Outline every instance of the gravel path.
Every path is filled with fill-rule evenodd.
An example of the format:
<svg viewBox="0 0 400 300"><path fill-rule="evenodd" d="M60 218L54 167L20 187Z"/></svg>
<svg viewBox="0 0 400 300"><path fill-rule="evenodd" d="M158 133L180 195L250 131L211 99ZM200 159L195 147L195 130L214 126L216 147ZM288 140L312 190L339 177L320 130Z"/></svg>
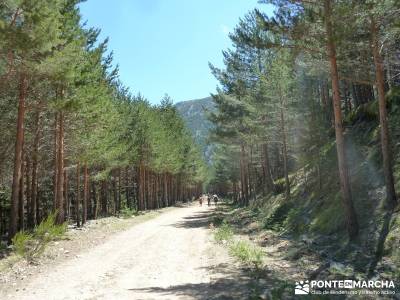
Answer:
<svg viewBox="0 0 400 300"><path fill-rule="evenodd" d="M195 206L179 208L163 213L158 217L137 225L114 235L101 245L95 246L76 257L67 260L43 273L38 274L25 285L24 289L1 295L0 299L64 299L243 299L247 298L246 278L227 255L225 250L214 244L209 229L209 219L212 209L206 206L201 207Z"/></svg>

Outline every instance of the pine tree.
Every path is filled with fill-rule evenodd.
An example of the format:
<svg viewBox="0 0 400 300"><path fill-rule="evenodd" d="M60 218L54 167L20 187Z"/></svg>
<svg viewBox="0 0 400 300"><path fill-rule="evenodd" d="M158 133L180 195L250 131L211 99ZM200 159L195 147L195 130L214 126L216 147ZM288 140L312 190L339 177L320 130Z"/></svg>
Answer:
<svg viewBox="0 0 400 300"><path fill-rule="evenodd" d="M22 188L21 183L23 175L21 171L23 163L24 128L25 118L26 102L29 81L33 74L33 71L37 65L36 61L50 52L60 41L58 37L58 25L61 19L60 10L60 1L53 1L50 6L46 1L22 1L19 3L11 2L5 7L11 7L8 17L10 18L5 23L1 34L4 38L4 48L8 54L8 74L14 73L19 83L17 127L15 143L14 170L11 200L11 204L9 234L9 241L15 235L17 228L18 196Z"/></svg>

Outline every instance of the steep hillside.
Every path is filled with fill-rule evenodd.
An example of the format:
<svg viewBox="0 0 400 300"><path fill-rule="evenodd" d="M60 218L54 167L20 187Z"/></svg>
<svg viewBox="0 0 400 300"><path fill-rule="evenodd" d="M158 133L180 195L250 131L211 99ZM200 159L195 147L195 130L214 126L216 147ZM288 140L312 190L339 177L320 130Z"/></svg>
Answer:
<svg viewBox="0 0 400 300"><path fill-rule="evenodd" d="M320 263L313 264L307 276L334 279L338 276L345 278L378 278L388 280L400 280L400 209L388 210L386 206L386 189L384 185L380 148L378 111L370 109L378 104L374 101L354 111L346 120L346 135L347 152L351 160L349 164L353 198L360 228L359 236L350 244L347 238L336 167L335 144L329 141L325 146L323 152L320 180L313 170L302 168L290 174L291 197L286 200L282 187L285 182L281 179L275 181L277 192L261 196L248 207L232 210L228 213L225 220L247 234L251 232L253 240L262 240L264 246L268 245L266 236L273 233L286 239L286 244L293 242L301 243L288 251L286 258L296 261L308 258L310 254L319 256ZM400 107L400 97L396 96L389 99L390 125L393 133L394 157L393 162L396 190L400 190L400 136L396 130L400 123L399 111ZM309 261L303 264L310 265Z"/></svg>
<svg viewBox="0 0 400 300"><path fill-rule="evenodd" d="M207 98L185 101L177 103L176 107L190 130L194 137L196 142L201 146L204 155L207 161L210 161L211 157L211 147L207 143L207 138L209 130L212 125L207 118L207 112L215 110L214 105L211 97L207 97Z"/></svg>

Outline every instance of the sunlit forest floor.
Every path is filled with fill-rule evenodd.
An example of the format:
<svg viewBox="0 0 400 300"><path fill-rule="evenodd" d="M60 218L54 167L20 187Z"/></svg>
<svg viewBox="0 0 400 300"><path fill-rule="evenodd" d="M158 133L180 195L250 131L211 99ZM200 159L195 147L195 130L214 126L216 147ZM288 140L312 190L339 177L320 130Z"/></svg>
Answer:
<svg viewBox="0 0 400 300"><path fill-rule="evenodd" d="M262 299L293 299L293 286L295 281L306 280L335 280L340 279L367 280L373 276L364 271L356 258L363 250L362 245L352 244L353 245L332 243L329 238L310 236L305 234L299 235L291 233L283 227L278 215L274 215L266 222L262 213L256 208L240 208L228 202L217 210L214 217L214 223L217 228L229 227L233 234L235 239L246 242L262 250L262 261L258 270L252 270L256 279L253 283L255 292ZM399 270L393 263L392 257L384 257L379 261L373 277L383 279L393 280ZM377 296L354 296L350 299L376 299ZM362 267L367 268L374 260L366 261L364 256L360 258L366 264ZM323 299L343 299L344 296L334 296L330 295ZM315 299L321 299L319 294ZM275 223L275 227L271 225Z"/></svg>

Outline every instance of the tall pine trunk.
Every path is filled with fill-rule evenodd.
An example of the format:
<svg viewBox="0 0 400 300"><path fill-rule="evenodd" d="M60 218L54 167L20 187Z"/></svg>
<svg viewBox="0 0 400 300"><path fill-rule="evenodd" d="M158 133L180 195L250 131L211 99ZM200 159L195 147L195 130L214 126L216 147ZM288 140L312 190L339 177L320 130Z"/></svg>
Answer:
<svg viewBox="0 0 400 300"><path fill-rule="evenodd" d="M268 192L274 192L275 188L274 186L274 182L272 176L270 161L269 156L268 145L269 144L265 143L262 145L263 169L264 182L267 188Z"/></svg>
<svg viewBox="0 0 400 300"><path fill-rule="evenodd" d="M82 206L82 225L86 223L87 219L87 207L89 192L89 177L87 164L85 162L84 169L84 191Z"/></svg>
<svg viewBox="0 0 400 300"><path fill-rule="evenodd" d="M53 186L53 190L54 198L53 205L55 211L57 208L57 193L58 169L58 154L59 134L59 114L57 113L55 114L54 127L54 167Z"/></svg>
<svg viewBox="0 0 400 300"><path fill-rule="evenodd" d="M77 227L80 227L81 223L80 222L80 164L78 161L76 169L76 188L75 207L75 212Z"/></svg>
<svg viewBox="0 0 400 300"><path fill-rule="evenodd" d="M40 121L41 119L39 107L35 114L35 130L33 143L32 156L32 165L31 188L31 193L30 200L31 204L30 219L31 217L30 226L32 227L36 226L37 222L37 207L38 181L37 175L38 169L38 155L40 135L41 126Z"/></svg>
<svg viewBox="0 0 400 300"><path fill-rule="evenodd" d="M107 216L108 212L108 183L106 179L103 179L101 183L101 214L103 217Z"/></svg>
<svg viewBox="0 0 400 300"><path fill-rule="evenodd" d="M27 217L27 226L28 228L32 228L32 208L31 197L32 193L31 192L32 186L31 177L30 179L31 173L31 162L28 154L25 155L26 163L25 175L26 185L26 197Z"/></svg>
<svg viewBox="0 0 400 300"><path fill-rule="evenodd" d="M129 186L129 169L127 166L125 169L125 187L126 203L127 207L132 208L131 205L130 197ZM140 199L140 194L139 197ZM139 188L140 190L140 187ZM139 201L140 203L140 200Z"/></svg>
<svg viewBox="0 0 400 300"><path fill-rule="evenodd" d="M280 119L281 127L282 145L283 167L284 167L285 189L285 195L286 199L290 199L290 184L288 170L288 164L287 137L286 128L285 111L284 113L285 107L285 100L281 90L280 91Z"/></svg>
<svg viewBox="0 0 400 300"><path fill-rule="evenodd" d="M14 168L13 174L12 189L11 199L10 218L8 237L9 242L13 238L17 231L19 195L20 188L21 174L21 168L23 157L22 157L24 137L24 129L25 107L25 103L27 91L27 80L26 75L22 73L19 79L19 99L18 106L17 125L15 145Z"/></svg>
<svg viewBox="0 0 400 300"><path fill-rule="evenodd" d="M245 184L244 182L245 192L245 196L244 201L245 199L244 205L246 205L246 207L249 203L250 193L250 186L249 169L249 165L247 153L245 147L243 152L244 156L244 160L243 164L244 170L244 176Z"/></svg>
<svg viewBox="0 0 400 300"><path fill-rule="evenodd" d="M63 178L64 178L63 183L63 188L64 206L64 219L66 219L68 220L70 216L70 207L68 191L68 174L66 169L64 169L64 173Z"/></svg>
<svg viewBox="0 0 400 300"><path fill-rule="evenodd" d="M122 169L118 168L118 193L117 208L117 212L120 212L121 208L121 170Z"/></svg>
<svg viewBox="0 0 400 300"><path fill-rule="evenodd" d="M58 123L59 121L58 139L57 162L57 170L56 193L56 204L57 216L56 220L58 224L63 223L65 218L63 193L64 185L64 119L63 112L59 112Z"/></svg>
<svg viewBox="0 0 400 300"><path fill-rule="evenodd" d="M20 188L19 190L18 219L18 230L22 230L22 232L25 228L25 220L24 216L25 206L25 187L24 183L25 167L25 162L23 159L21 166ZM26 156L24 155L24 147L23 145L23 150L22 157Z"/></svg>
<svg viewBox="0 0 400 300"><path fill-rule="evenodd" d="M350 240L353 239L358 235L358 224L352 198L346 155L345 150L345 144L344 140L342 122L341 101L339 85L339 81L337 65L336 50L334 39L333 28L331 17L332 11L331 4L331 0L325 0L324 6L325 10L325 22L327 38L327 46L332 84L334 117L338 161L339 175L341 190L345 212L346 225Z"/></svg>
<svg viewBox="0 0 400 300"><path fill-rule="evenodd" d="M248 166L246 157L246 153L244 144L242 142L241 146L241 150L240 155L241 153L240 164L241 184L241 189L242 193L241 198L241 205L247 205L248 201L249 194L248 191L248 182L249 184L248 177Z"/></svg>
<svg viewBox="0 0 400 300"><path fill-rule="evenodd" d="M100 191L98 191L97 185L94 185L94 197L95 195L94 201L93 214L93 218L96 219L98 218L98 211L99 203Z"/></svg>
<svg viewBox="0 0 400 300"><path fill-rule="evenodd" d="M143 168L141 163L140 162L138 169L138 209L140 212L143 208L142 209L143 193L143 181Z"/></svg>
<svg viewBox="0 0 400 300"><path fill-rule="evenodd" d="M371 35L372 41L371 45L374 59L376 79L376 83L378 92L380 125L381 137L381 146L383 162L383 168L387 194L387 200L389 208L394 208L397 203L396 193L395 191L393 173L391 161L391 148L389 131L385 92L384 68L383 59L379 51L378 32L379 29L373 17L371 17Z"/></svg>
<svg viewBox="0 0 400 300"><path fill-rule="evenodd" d="M113 176L112 179L112 183L113 201L113 214L117 214L118 198L117 181L116 176Z"/></svg>

